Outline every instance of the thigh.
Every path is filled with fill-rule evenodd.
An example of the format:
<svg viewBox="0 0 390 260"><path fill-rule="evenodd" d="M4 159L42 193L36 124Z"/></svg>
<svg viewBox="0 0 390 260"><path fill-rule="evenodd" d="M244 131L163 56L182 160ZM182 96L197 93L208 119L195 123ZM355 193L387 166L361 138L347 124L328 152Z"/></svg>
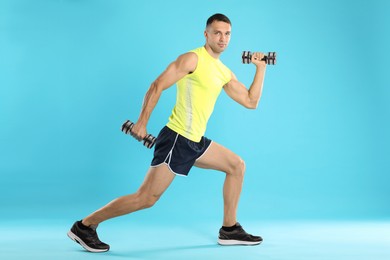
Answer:
<svg viewBox="0 0 390 260"><path fill-rule="evenodd" d="M210 146L207 150L201 157L197 159L194 165L201 168L219 170L219 171L228 172L237 165L242 162L241 158L236 154L230 150L223 146L213 141Z"/></svg>
<svg viewBox="0 0 390 260"><path fill-rule="evenodd" d="M145 194L151 195L155 197L160 197L169 186L175 177L175 173L174 175L165 163L161 165L156 167L150 167L148 172L139 190L139 192L141 192Z"/></svg>

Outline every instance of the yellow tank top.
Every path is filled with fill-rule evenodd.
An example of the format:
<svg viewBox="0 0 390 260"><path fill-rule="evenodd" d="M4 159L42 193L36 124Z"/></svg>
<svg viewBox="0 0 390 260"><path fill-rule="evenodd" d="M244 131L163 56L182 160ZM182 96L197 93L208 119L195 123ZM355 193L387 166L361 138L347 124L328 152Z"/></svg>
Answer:
<svg viewBox="0 0 390 260"><path fill-rule="evenodd" d="M177 94L176 103L168 122L167 126L174 131L192 141L199 142L204 134L206 130L207 123L213 111L215 103L224 85L228 83L231 79L231 71L218 59L213 58L203 46L191 51L198 56L197 66L194 72L185 76L177 82Z"/></svg>

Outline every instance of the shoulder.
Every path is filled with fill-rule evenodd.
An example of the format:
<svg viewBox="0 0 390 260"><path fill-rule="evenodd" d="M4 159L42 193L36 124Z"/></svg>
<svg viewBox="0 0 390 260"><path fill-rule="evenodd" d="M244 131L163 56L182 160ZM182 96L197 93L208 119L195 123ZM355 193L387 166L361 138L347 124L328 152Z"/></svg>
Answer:
<svg viewBox="0 0 390 260"><path fill-rule="evenodd" d="M181 55L176 59L175 64L178 68L191 72L195 70L197 66L198 58L197 54L193 52L188 52L186 53Z"/></svg>

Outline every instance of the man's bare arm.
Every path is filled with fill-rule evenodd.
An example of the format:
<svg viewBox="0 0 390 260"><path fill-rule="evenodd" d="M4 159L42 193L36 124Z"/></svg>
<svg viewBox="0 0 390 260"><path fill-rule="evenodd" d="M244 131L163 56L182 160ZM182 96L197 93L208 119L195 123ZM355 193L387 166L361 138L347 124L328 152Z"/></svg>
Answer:
<svg viewBox="0 0 390 260"><path fill-rule="evenodd" d="M224 87L225 92L234 100L245 107L251 109L257 108L259 102L261 97L263 86L264 79L266 68L266 63L260 60L265 56L261 53L254 53L252 57L252 62L256 67L256 72L252 84L248 90L243 83L239 82L234 74L232 72L232 79Z"/></svg>
<svg viewBox="0 0 390 260"><path fill-rule="evenodd" d="M145 96L139 117L136 123L132 129L132 135L138 139L138 140L142 140L146 135L146 127L150 117L161 95L162 91L169 88L186 75L192 72L196 69L197 63L197 55L194 53L187 53L178 57L176 61L172 62L162 74L154 81L152 83Z"/></svg>

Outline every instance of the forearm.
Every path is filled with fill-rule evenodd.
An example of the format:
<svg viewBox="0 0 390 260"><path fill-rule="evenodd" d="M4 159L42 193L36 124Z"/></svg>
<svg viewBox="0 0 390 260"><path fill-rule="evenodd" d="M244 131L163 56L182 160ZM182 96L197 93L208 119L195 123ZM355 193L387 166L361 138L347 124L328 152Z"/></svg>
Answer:
<svg viewBox="0 0 390 260"><path fill-rule="evenodd" d="M160 97L162 92L162 88L158 86L158 81L154 81L151 85L144 98L143 103L139 117L137 123L145 127L146 127L152 112L154 109Z"/></svg>
<svg viewBox="0 0 390 260"><path fill-rule="evenodd" d="M260 100L262 94L264 78L265 76L266 66L265 64L263 65L257 65L256 68L256 72L252 83L248 91L249 100L252 105L252 107L257 107L257 105Z"/></svg>

